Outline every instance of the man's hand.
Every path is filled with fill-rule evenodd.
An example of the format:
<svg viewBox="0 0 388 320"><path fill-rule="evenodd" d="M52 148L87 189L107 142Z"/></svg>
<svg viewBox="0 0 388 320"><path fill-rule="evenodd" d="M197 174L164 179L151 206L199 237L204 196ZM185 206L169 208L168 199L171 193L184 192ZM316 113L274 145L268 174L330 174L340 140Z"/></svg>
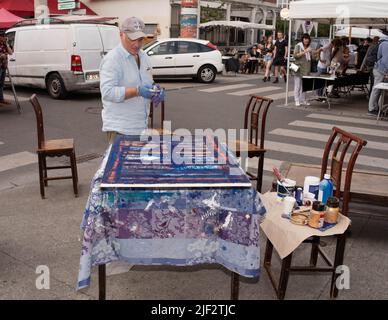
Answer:
<svg viewBox="0 0 388 320"><path fill-rule="evenodd" d="M153 102L155 109L160 103L161 102L165 100L165 90L163 89L161 89L160 92L156 93L152 98L152 102Z"/></svg>
<svg viewBox="0 0 388 320"><path fill-rule="evenodd" d="M140 96L147 99L151 99L153 97L154 93L154 92L151 91L152 87L152 85L143 85L138 87L138 92L139 96Z"/></svg>

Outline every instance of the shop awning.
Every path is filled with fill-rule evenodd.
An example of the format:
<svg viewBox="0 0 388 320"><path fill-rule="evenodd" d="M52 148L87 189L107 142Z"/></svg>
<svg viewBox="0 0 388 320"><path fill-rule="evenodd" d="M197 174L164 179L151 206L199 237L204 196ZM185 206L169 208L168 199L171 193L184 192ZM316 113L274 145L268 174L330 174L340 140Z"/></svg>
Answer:
<svg viewBox="0 0 388 320"><path fill-rule="evenodd" d="M25 18L30 18L34 17L34 0L0 0L0 8L3 8L16 15ZM58 10L58 0L47 0L47 6L49 10L49 15L68 14L71 10ZM87 15L98 15L81 1L80 0L80 9L85 9Z"/></svg>
<svg viewBox="0 0 388 320"><path fill-rule="evenodd" d="M0 11L0 29L7 29L9 28L16 23L24 19L20 17L13 14L7 10L3 8L1 8Z"/></svg>
<svg viewBox="0 0 388 320"><path fill-rule="evenodd" d="M27 18L34 17L34 0L0 0L0 8L6 9L8 11L17 16Z"/></svg>

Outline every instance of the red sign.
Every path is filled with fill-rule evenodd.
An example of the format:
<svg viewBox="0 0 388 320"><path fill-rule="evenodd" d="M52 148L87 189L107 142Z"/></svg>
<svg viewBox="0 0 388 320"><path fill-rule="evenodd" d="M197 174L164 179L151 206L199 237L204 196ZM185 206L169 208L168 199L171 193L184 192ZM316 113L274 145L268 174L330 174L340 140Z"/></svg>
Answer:
<svg viewBox="0 0 388 320"><path fill-rule="evenodd" d="M198 0L182 0L181 3L181 7L184 8L197 8L198 6Z"/></svg>

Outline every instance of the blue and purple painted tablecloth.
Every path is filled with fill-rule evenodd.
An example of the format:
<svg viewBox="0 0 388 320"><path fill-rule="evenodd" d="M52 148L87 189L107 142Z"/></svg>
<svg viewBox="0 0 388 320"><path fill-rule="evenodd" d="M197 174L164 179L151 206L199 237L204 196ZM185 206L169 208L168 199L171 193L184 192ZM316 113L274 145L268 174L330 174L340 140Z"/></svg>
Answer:
<svg viewBox="0 0 388 320"><path fill-rule="evenodd" d="M183 188L151 189L131 188L127 189L115 188L106 189L100 187L109 154L108 151L91 183L91 190L82 221L83 240L78 281L78 290L90 284L91 267L119 260L138 265L164 265L187 266L208 263L220 264L244 277L258 277L260 269L259 225L266 211L255 188Z"/></svg>

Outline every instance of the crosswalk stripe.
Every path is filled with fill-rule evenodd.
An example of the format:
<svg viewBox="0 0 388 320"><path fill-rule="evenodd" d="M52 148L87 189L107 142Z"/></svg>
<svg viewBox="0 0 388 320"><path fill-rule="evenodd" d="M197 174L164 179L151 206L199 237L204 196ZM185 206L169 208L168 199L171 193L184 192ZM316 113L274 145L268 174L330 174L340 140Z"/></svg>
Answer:
<svg viewBox="0 0 388 320"><path fill-rule="evenodd" d="M13 95L11 94L4 94L4 99L5 99L11 102L12 103L16 102L15 101L15 99ZM28 97L24 97L18 96L18 101L21 102L29 101L29 98Z"/></svg>
<svg viewBox="0 0 388 320"><path fill-rule="evenodd" d="M273 100L285 99L286 95L286 93L284 92L280 93L279 93L267 96L267 98L271 98ZM294 92L289 92L288 95L288 97L290 97L294 96Z"/></svg>
<svg viewBox="0 0 388 320"><path fill-rule="evenodd" d="M356 127L348 126L342 126L341 124L340 128L346 131L348 131L355 134L362 134L371 136L386 137L387 137L388 133L387 131L372 129ZM326 123L312 122L296 120L296 121L289 123L289 125L302 127L306 127L310 128L328 130L332 130L332 129L334 125L332 124Z"/></svg>
<svg viewBox="0 0 388 320"><path fill-rule="evenodd" d="M283 143L271 141L266 141L266 149L269 151L275 151L295 154L299 155L303 155L306 157L310 157L317 158L321 159L323 154L323 149L321 148L308 147L304 146ZM359 155L357 159L357 164L372 167L376 167L380 169L388 169L388 160L386 159L368 156Z"/></svg>
<svg viewBox="0 0 388 320"><path fill-rule="evenodd" d="M264 158L264 171L268 171L272 172L272 170L274 166L278 168L280 168L283 162L284 161L274 159L266 158ZM258 165L258 158L256 157L252 158L249 158L248 161L248 167L253 169L257 169Z"/></svg>
<svg viewBox="0 0 388 320"><path fill-rule="evenodd" d="M15 153L0 157L0 172L13 169L19 167L31 164L37 162L37 155L33 153L25 151L23 152Z"/></svg>
<svg viewBox="0 0 388 320"><path fill-rule="evenodd" d="M256 88L245 90L229 93L227 94L237 96L242 96L247 95L260 93L277 90L279 89L279 87L271 86L270 87L266 87Z"/></svg>
<svg viewBox="0 0 388 320"><path fill-rule="evenodd" d="M226 85L222 86L216 87L200 90L198 91L209 93L222 92L220 91L232 90L242 88L251 87L256 85L243 83L243 84Z"/></svg>
<svg viewBox="0 0 388 320"><path fill-rule="evenodd" d="M321 134L303 131L285 129L277 128L277 129L270 131L269 134L279 135L281 136L297 138L307 140L326 142L327 142L328 138L329 138L330 134L324 135L326 134ZM368 142L365 148L371 149L375 149L384 151L388 151L388 143L382 143L368 140Z"/></svg>
<svg viewBox="0 0 388 320"><path fill-rule="evenodd" d="M338 116L322 114L312 114L305 116L309 118L328 120L336 121L353 123L371 125L375 126L388 127L388 123L384 122L381 122L381 120L378 124L375 118L374 120L370 119L356 118L350 117Z"/></svg>

